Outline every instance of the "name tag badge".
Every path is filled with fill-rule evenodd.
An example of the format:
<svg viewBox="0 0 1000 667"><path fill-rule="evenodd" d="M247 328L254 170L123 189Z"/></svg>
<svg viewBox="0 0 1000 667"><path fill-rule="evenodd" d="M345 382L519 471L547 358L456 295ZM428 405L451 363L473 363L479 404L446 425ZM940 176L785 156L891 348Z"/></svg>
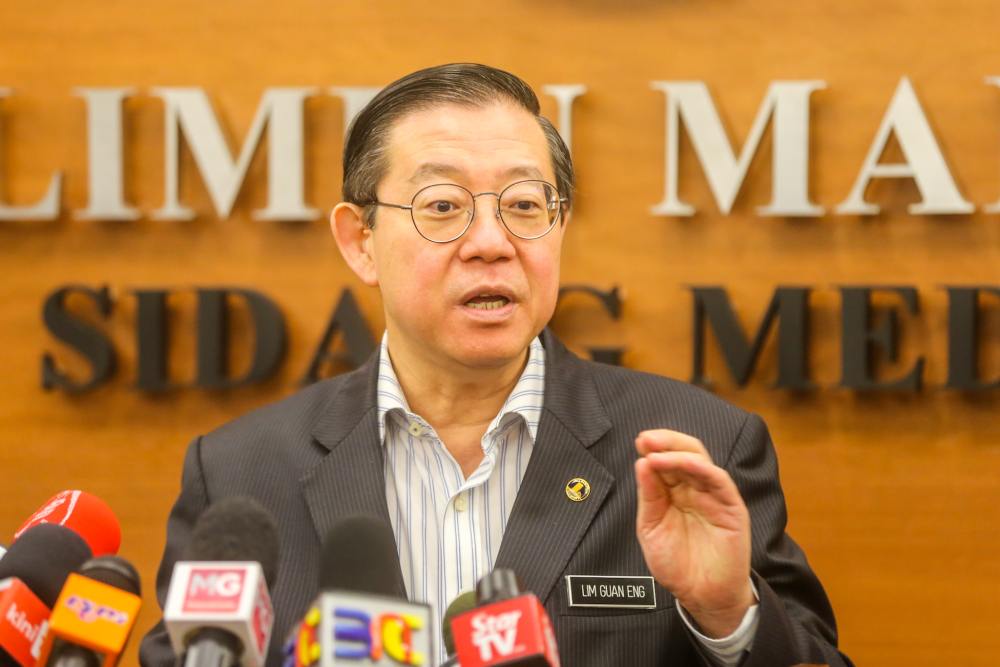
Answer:
<svg viewBox="0 0 1000 667"><path fill-rule="evenodd" d="M650 576L610 576L566 575L569 607L656 609L654 578Z"/></svg>

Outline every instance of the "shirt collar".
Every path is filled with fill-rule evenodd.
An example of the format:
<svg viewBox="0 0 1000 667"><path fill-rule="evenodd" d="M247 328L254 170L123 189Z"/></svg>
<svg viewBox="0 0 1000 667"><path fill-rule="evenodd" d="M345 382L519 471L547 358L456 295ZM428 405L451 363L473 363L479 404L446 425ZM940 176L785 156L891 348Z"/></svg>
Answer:
<svg viewBox="0 0 1000 667"><path fill-rule="evenodd" d="M530 342L528 360L516 384L499 412L489 425L486 434L506 428L518 416L524 420L532 441L536 439L538 423L541 415L544 396L545 350L537 336ZM379 372L377 386L377 405L380 442L385 443L386 425L388 417L397 415L405 421L415 421L429 428L424 419L411 411L391 363L388 347L388 336L386 331L382 337L379 355Z"/></svg>

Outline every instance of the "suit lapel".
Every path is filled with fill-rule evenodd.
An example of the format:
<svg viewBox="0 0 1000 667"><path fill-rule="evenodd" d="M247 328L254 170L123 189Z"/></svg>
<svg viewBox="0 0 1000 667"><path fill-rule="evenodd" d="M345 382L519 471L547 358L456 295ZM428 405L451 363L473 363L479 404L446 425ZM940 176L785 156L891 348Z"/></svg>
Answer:
<svg viewBox="0 0 1000 667"><path fill-rule="evenodd" d="M587 450L611 428L611 422L602 405L586 366L573 356L546 330L542 339L546 349L546 366L544 407L532 455L509 519L495 567L511 568L518 574L526 588L545 600L616 482L613 475ZM566 484L577 476L588 481L591 488L590 496L581 502L572 502L566 494Z"/></svg>
<svg viewBox="0 0 1000 667"><path fill-rule="evenodd" d="M316 441L330 451L300 479L304 496L321 542L337 522L350 516L361 515L372 516L390 525L386 499L383 458L377 423L376 391L378 363L376 355L359 369L346 376L324 409L312 432ZM396 558L395 578L398 596L406 598L402 575Z"/></svg>

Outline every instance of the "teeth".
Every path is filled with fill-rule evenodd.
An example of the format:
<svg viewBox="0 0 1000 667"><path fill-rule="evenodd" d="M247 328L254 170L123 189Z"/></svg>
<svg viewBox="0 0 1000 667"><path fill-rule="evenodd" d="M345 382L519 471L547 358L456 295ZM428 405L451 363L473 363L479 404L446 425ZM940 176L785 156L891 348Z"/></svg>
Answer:
<svg viewBox="0 0 1000 667"><path fill-rule="evenodd" d="M489 310L501 308L507 303L507 299L501 297L496 300L479 302L471 301L466 304L471 307L477 309Z"/></svg>

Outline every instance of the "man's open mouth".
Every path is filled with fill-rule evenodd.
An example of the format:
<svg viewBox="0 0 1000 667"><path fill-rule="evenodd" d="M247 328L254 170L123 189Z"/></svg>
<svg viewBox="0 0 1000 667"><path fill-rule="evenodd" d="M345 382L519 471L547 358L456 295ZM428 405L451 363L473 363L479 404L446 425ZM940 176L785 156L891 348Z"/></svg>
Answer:
<svg viewBox="0 0 1000 667"><path fill-rule="evenodd" d="M473 308L485 310L498 309L508 304L510 300L504 296L496 295L480 295L468 300L465 305Z"/></svg>

